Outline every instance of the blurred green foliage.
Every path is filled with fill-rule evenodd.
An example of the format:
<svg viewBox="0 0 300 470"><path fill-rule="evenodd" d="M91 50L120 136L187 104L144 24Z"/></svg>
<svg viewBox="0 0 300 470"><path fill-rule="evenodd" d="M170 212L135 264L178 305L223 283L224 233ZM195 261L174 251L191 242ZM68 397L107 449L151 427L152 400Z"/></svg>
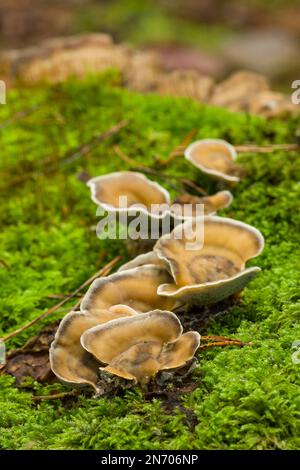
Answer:
<svg viewBox="0 0 300 470"><path fill-rule="evenodd" d="M140 2L136 0L128 0L115 2L109 4L91 5L79 10L73 26L74 33L81 33L87 31L102 31L112 34L117 40L124 41L137 45L175 43L177 42L184 45L202 47L206 50L212 50L223 40L230 37L232 33L228 27L220 25L208 25L195 22L169 14L165 9L156 7L151 0Z"/></svg>
<svg viewBox="0 0 300 470"><path fill-rule="evenodd" d="M198 47L208 51L217 49L223 41L229 38L239 30L243 30L249 26L254 26L260 15L264 15L263 25L268 14L299 5L298 0L270 0L263 2L259 0L230 0L225 3L223 0L206 1L190 0L161 1L147 0L142 1L136 0L112 0L98 2L92 1L77 9L73 25L73 32L78 33L89 31L103 31L113 34L114 38L121 41L127 41L136 45L175 43Z"/></svg>

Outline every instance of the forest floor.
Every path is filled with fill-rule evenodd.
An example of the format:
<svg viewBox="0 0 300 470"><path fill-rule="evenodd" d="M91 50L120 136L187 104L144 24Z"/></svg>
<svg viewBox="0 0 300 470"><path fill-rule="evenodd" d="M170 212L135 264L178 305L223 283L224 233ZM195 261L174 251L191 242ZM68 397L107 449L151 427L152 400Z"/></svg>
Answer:
<svg viewBox="0 0 300 470"><path fill-rule="evenodd" d="M241 183L231 188L234 198L232 205L220 214L252 224L264 234L266 245L262 254L248 265L258 264L263 270L235 302L215 308L206 323L199 327L201 333L234 337L246 342L253 342L253 346L220 348L199 351L197 368L182 386L171 382L163 393L132 387L96 399L83 394L63 399L36 401L31 396L68 391L65 386L55 383L50 385L27 379L17 387L14 378L8 375L0 375L0 449L296 449L300 447L299 410L299 365L293 343L300 340L299 268L300 258L299 233L300 161L299 152L274 151L270 153L241 153L238 160L248 173ZM166 159L192 129L196 138L223 138L235 145L253 144L258 145L293 143L299 122L296 118L267 120L195 103L187 99L138 94L119 88L117 74L108 73L101 77L90 77L83 81L70 80L61 85L14 89L7 95L7 106L0 106L0 189L1 195L0 230L0 337L40 315L58 301L48 296L72 292L110 260L120 254L125 262L130 257L121 241L99 240L94 232L97 221L96 208L82 179L86 173L93 176L130 168L115 152L116 145L138 165L158 167L158 159ZM219 184L206 178L181 156L163 170L168 175L189 178L211 193L220 188ZM66 310L61 310L7 342L8 350L21 346L44 326L62 318ZM77 151L95 135L105 131L124 119L129 123L113 136L92 145L88 153ZM191 321L200 321L204 311L193 311ZM167 180L159 180L174 196L176 191L166 185ZM66 307L71 308L75 301L70 301Z"/></svg>

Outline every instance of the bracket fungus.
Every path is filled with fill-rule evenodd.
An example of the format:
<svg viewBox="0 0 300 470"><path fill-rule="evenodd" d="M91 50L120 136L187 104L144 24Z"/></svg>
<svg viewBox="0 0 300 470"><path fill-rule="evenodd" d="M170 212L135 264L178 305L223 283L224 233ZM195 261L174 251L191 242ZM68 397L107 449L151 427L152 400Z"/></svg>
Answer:
<svg viewBox="0 0 300 470"><path fill-rule="evenodd" d="M90 385L96 389L96 383L99 366L93 357L81 346L80 337L86 330L121 317L132 316L158 308L169 310L173 308L175 300L157 296L158 286L162 283L170 281L171 277L165 269L158 266L146 265L94 280L81 302L80 312L71 312L62 320L50 349L50 358L51 368L58 378L64 382L81 385Z"/></svg>
<svg viewBox="0 0 300 470"><path fill-rule="evenodd" d="M233 198L229 191L221 191L210 196L200 197L184 194L178 196L172 203L169 192L157 183L150 180L142 173L127 171L121 171L90 179L86 184L90 187L92 200L105 212L97 215L103 216L107 211L108 217L101 220L97 228L97 233L102 236L102 231L113 228L115 237L117 233L117 221L126 229L125 236L119 232L120 238L126 240L127 249L131 254L136 255L150 251L160 237L171 232L177 225L196 217L213 214L218 210L229 206Z"/></svg>
<svg viewBox="0 0 300 470"><path fill-rule="evenodd" d="M170 197L169 192L157 183L150 180L140 172L121 171L97 177L90 179L87 183L91 190L91 196L93 201L101 208L108 213L108 217L115 216L114 224L117 220L122 227L126 227L129 235L126 240L127 248L131 253L136 254L151 250L156 240L164 233L169 233L174 226L172 222L172 216L170 213ZM102 221L98 227L102 228ZM156 237L152 236L156 233Z"/></svg>
<svg viewBox="0 0 300 470"><path fill-rule="evenodd" d="M242 222L231 219L214 216L203 217L204 243L195 249L188 249L189 244L196 240L195 221L187 221L182 226L177 226L169 237L163 237L156 243L154 250L160 259L164 261L173 277L175 282L159 285L157 293L161 296L166 296L184 304L204 305L218 302L243 289L250 280L260 271L259 267L246 268L245 263L250 259L260 254L264 246L264 240L262 234L255 228ZM183 235L179 237L177 233L179 229ZM192 232L194 239L190 238ZM185 237L188 231L189 237Z"/></svg>
<svg viewBox="0 0 300 470"><path fill-rule="evenodd" d="M91 190L92 200L109 212L115 212L120 213L124 212L136 214L137 209L150 217L159 218L163 217L158 206L170 205L170 197L168 191L157 183L150 180L142 173L126 171L121 171L97 177L90 179L87 183ZM155 205L158 207L153 207Z"/></svg>
<svg viewBox="0 0 300 470"><path fill-rule="evenodd" d="M141 254L137 256L133 259L121 266L118 270L118 272L122 272L127 270L130 269L146 265L154 265L159 266L165 269L166 267L165 262L159 258L155 252L154 251L150 251L151 252Z"/></svg>
<svg viewBox="0 0 300 470"><path fill-rule="evenodd" d="M172 310L175 303L174 299L169 299L157 295L157 288L162 284L173 280L165 268L151 265L145 265L126 270L101 278L95 280L91 285L84 297L81 303L81 311L88 310L93 316L99 310L109 308L114 305L127 305L135 310L139 312L146 312L155 309L159 309Z"/></svg>
<svg viewBox="0 0 300 470"><path fill-rule="evenodd" d="M203 172L218 179L229 182L239 182L242 173L242 169L234 163L237 157L237 154L235 148L227 142L221 139L202 139L194 142L187 147L184 154L186 159Z"/></svg>
<svg viewBox="0 0 300 470"><path fill-rule="evenodd" d="M107 211L119 213L124 212L135 214L139 210L153 218L161 219L168 215L177 220L183 221L190 218L181 213L177 213L173 204L203 204L205 214L208 215L213 213L220 209L227 207L231 204L233 197L229 191L220 191L215 194L209 196L201 197L192 196L188 194L181 195L171 204L169 192L158 184L150 180L141 173L135 172L124 171L96 177L89 180L87 184L90 188L93 201ZM127 203L121 206L118 204L123 201ZM126 196L126 199L120 199Z"/></svg>
<svg viewBox="0 0 300 470"><path fill-rule="evenodd" d="M198 332L193 331L183 334L181 323L175 314L167 311L154 310L143 314L111 321L103 325L96 326L86 331L81 337L81 345L102 364L108 364L102 370L126 379L143 384L148 383L160 370L177 368L186 364L194 355L200 344L200 336Z"/></svg>
<svg viewBox="0 0 300 470"><path fill-rule="evenodd" d="M190 204L192 205L192 217L198 216L195 212L194 207L196 207L196 204L203 204L204 215L211 215L215 214L218 210L226 208L232 203L233 197L230 191L224 190L225 191L220 191L212 195L201 197L191 195L187 193L182 194L177 197L174 201L172 207L174 213L176 214L176 205L179 204L179 205Z"/></svg>
<svg viewBox="0 0 300 470"><path fill-rule="evenodd" d="M88 329L97 325L125 316L132 316L136 314L134 310L127 306L123 305L116 305L107 309L101 309L92 315L88 312L71 312L64 317L56 333L55 338L51 345L49 353L51 369L60 380L67 384L80 385L91 385L96 391L96 384L99 366L96 360L81 346L80 339L81 335Z"/></svg>

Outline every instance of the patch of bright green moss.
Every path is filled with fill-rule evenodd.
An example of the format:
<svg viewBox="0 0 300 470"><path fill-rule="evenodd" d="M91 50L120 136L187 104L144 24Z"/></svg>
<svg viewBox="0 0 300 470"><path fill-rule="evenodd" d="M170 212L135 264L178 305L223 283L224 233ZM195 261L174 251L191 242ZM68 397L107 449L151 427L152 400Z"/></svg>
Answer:
<svg viewBox="0 0 300 470"><path fill-rule="evenodd" d="M212 350L201 353L194 377L198 388L182 398L183 405L192 411L197 420L196 428L192 429L181 410L166 415L159 400L148 403L138 389L127 391L124 396L96 399L80 398L67 408L57 401L33 403L29 392L16 390L12 377L0 376L0 447L6 449L243 449L299 449L299 379L300 365L292 362L292 342L300 340L299 269L300 258L299 235L300 160L298 153L277 152L270 154L242 154L238 161L245 166L248 175L244 181L233 188L234 202L223 214L252 224L261 230L266 239L266 247L262 255L251 263L262 267L262 272L245 290L241 301L212 323L209 329L210 334L227 335L255 343L252 347ZM298 124L297 120L271 121L205 106L183 99L138 95L111 85L113 74L106 78L91 77L83 82L70 81L64 85L17 90L8 95L8 105L0 107L0 173L1 208L0 217L0 295L1 335L19 327L47 309L54 303L47 295L70 292L117 254L122 254L124 261L129 257L121 242L98 240L95 233L97 220L95 206L90 200L89 189L76 178L79 172L88 171L92 176L129 168L115 154L113 146L117 144L138 164L153 165L155 157L165 158L192 128L198 130L195 138L216 137L224 138L235 144L255 143L260 144L292 142ZM97 145L85 156L67 163L63 158L96 134L124 119L130 119L129 125L115 136ZM170 174L193 178L212 192L218 189L217 183L209 181L180 157L166 170ZM19 346L41 328L44 322L18 336L9 343L9 347ZM8 123L7 119L19 111L35 106L39 106L25 118ZM52 388L35 384L35 394L47 394ZM46 321L62 317L63 313L58 313Z"/></svg>

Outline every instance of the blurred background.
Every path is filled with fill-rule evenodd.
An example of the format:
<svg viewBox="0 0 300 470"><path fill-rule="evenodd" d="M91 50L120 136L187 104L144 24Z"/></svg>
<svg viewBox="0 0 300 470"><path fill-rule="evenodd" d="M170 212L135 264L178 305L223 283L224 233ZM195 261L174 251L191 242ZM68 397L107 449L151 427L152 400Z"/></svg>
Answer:
<svg viewBox="0 0 300 470"><path fill-rule="evenodd" d="M300 77L299 47L300 43L300 0L141 0L0 0L0 49L4 50L38 45L41 41L52 37L91 32L107 32L118 42L127 42L141 49L154 50L160 55L167 69L194 69L219 80L235 70L243 68L259 72L271 79L278 89L284 90L290 87L291 81Z"/></svg>

